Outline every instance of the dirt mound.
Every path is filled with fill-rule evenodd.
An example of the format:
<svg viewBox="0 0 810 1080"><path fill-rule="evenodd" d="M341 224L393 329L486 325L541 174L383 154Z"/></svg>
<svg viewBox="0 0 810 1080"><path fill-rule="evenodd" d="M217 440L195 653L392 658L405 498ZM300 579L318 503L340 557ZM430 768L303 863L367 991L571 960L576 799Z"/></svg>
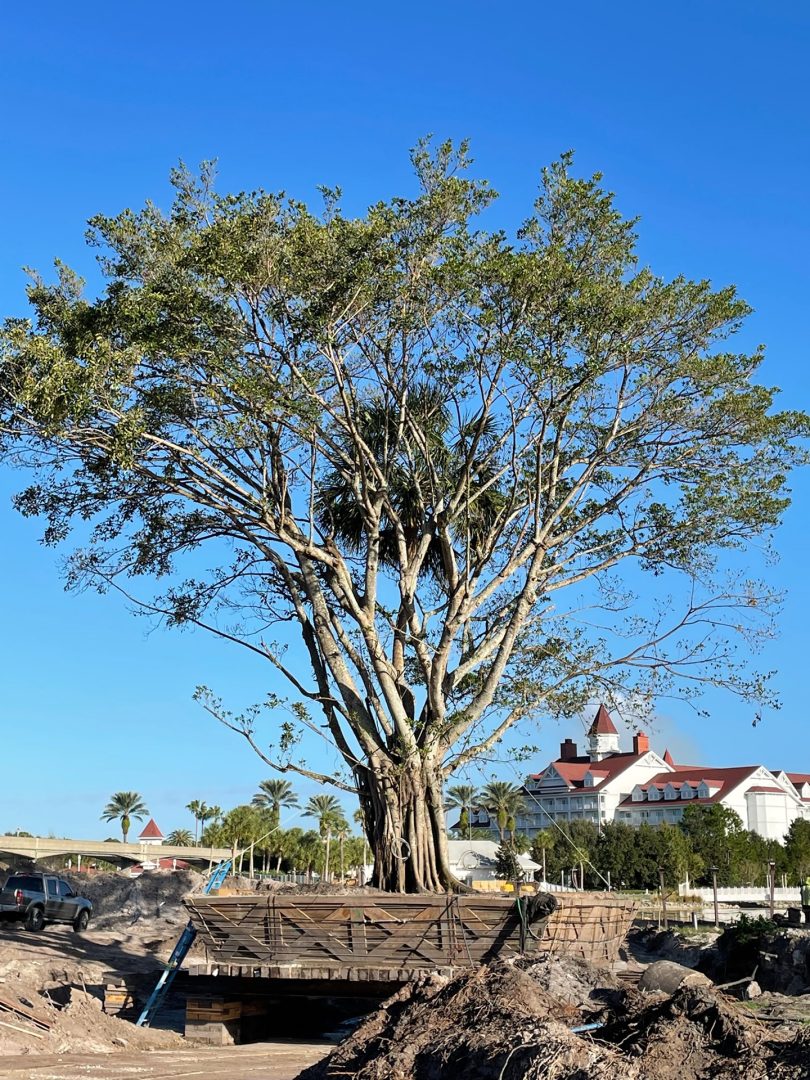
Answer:
<svg viewBox="0 0 810 1080"><path fill-rule="evenodd" d="M188 916L182 902L184 896L201 888L205 879L202 875L192 871L145 871L135 879L121 873L100 874L93 876L63 874L77 892L91 900L94 906L93 925L102 929L123 921L133 923L139 920L157 918L179 923L187 921Z"/></svg>
<svg viewBox="0 0 810 1080"><path fill-rule="evenodd" d="M301 1080L325 1080L352 1075L357 1080L441 1080L462 1077L466 1080L564 1080L583 1080L595 1076L618 1076L621 1059L615 1049L585 1041L568 1029L580 1020L579 1009L552 999L530 975L514 966L495 964L444 982L436 976L420 985L406 988L390 999L323 1062L302 1074Z"/></svg>
<svg viewBox="0 0 810 1080"><path fill-rule="evenodd" d="M810 1075L810 1032L793 1024L771 1029L712 988L685 987L668 997L626 992L583 962L554 959L528 966L497 964L447 981L435 977L390 998L324 1061L303 1073L299 1080L335 1080L349 1076L362 1080L524 1080L583 1080L597 1076L617 1080L705 1080L722 1077L750 1080L807 1080ZM595 1005L604 1008L603 991L613 995L615 1005L607 1022L595 1028L583 1024ZM576 986L584 994L578 1003ZM553 997L543 984L555 989Z"/></svg>
<svg viewBox="0 0 810 1080"><path fill-rule="evenodd" d="M619 1045L627 1056L640 1059L641 1069L639 1076L668 1080L696 1080L705 1077L746 1077L750 1080L765 1080L785 1046L783 1038L772 1039L771 1032L735 1004L709 987L683 986L671 996L644 1006L629 1016L607 1025L598 1032L598 1038ZM807 1071L795 1076L807 1077Z"/></svg>
<svg viewBox="0 0 810 1080"><path fill-rule="evenodd" d="M72 988L65 995L65 1003L60 1006L52 995L39 992L37 985L21 977L7 976L0 985L0 1055L71 1053L114 1053L129 1049L165 1049L183 1046L182 1038L173 1033L143 1029L103 1013L100 1000L81 989Z"/></svg>

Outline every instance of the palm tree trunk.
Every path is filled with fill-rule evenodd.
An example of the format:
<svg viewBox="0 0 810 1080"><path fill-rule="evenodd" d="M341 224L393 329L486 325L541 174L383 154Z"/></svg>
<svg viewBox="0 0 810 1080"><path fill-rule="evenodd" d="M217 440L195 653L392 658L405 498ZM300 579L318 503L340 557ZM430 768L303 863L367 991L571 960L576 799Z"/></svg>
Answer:
<svg viewBox="0 0 810 1080"><path fill-rule="evenodd" d="M324 875L324 880L328 882L329 880L330 842L331 844L331 831L327 829L325 840L325 852Z"/></svg>

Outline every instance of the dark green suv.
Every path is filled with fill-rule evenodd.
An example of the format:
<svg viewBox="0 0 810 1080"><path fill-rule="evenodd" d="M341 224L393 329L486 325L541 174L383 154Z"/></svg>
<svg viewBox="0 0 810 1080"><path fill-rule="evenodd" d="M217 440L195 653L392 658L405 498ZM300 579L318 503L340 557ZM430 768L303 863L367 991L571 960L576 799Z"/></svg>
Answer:
<svg viewBox="0 0 810 1080"><path fill-rule="evenodd" d="M0 892L0 919L22 921L28 930L39 932L47 922L71 923L77 933L86 930L92 911L91 901L76 894L67 882L53 875L36 873L11 874Z"/></svg>

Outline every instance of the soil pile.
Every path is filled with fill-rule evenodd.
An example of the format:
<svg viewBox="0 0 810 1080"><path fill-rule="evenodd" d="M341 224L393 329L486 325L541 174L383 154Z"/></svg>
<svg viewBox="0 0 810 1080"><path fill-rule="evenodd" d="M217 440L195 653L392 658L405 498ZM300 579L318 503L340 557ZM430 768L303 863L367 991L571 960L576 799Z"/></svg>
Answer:
<svg viewBox="0 0 810 1080"><path fill-rule="evenodd" d="M182 902L184 896L201 889L205 879L201 874L191 871L146 871L135 879L121 873L100 874L93 876L62 874L76 892L88 898L94 906L93 925L99 929L111 928L122 923L133 924L143 919L155 919L176 924L185 923L189 917Z"/></svg>
<svg viewBox="0 0 810 1080"><path fill-rule="evenodd" d="M612 981L567 960L551 960L522 969L518 965L498 964L444 982L436 977L391 997L323 1062L301 1074L300 1080L333 1080L350 1076L360 1080L533 1080L587 1080L598 1077L614 1080L707 1080L716 1076L749 1080L807 1080L810 1076L810 1034L796 1025L767 1026L712 988L684 987L670 997L645 995L610 985ZM593 1015L593 1007L604 1008L602 988L614 999L607 1022L592 1030L582 1030L583 1023ZM576 982L586 992L584 1008L573 1002ZM562 991L553 998L543 987L543 982Z"/></svg>
<svg viewBox="0 0 810 1080"><path fill-rule="evenodd" d="M36 983L21 976L7 976L0 984L0 1055L72 1053L114 1053L126 1050L167 1049L182 1046L184 1041L174 1033L140 1028L103 1013L100 1000L81 989L73 988L60 995L52 995L38 991ZM64 998L64 1004L58 1004L58 998Z"/></svg>
<svg viewBox="0 0 810 1080"><path fill-rule="evenodd" d="M620 1076L621 1056L614 1048L584 1040L569 1030L581 1020L578 1008L552 999L530 975L514 966L493 964L444 982L436 976L419 985L406 988L391 998L324 1061L303 1073L300 1080L326 1080L350 1076L362 1080L448 1080L459 1077L469 1080L531 1080L538 1078L584 1080L593 1076Z"/></svg>

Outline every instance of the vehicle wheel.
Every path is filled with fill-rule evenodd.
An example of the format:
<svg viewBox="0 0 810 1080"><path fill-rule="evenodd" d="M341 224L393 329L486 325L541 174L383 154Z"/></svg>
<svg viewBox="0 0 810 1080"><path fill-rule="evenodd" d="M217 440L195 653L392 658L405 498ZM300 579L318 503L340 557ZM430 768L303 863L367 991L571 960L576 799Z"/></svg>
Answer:
<svg viewBox="0 0 810 1080"><path fill-rule="evenodd" d="M86 930L89 922L89 913L86 909L82 909L77 915L73 921L73 928L75 932L80 933Z"/></svg>
<svg viewBox="0 0 810 1080"><path fill-rule="evenodd" d="M44 911L41 907L32 906L26 913L24 925L27 930L37 932L43 928L45 922Z"/></svg>

